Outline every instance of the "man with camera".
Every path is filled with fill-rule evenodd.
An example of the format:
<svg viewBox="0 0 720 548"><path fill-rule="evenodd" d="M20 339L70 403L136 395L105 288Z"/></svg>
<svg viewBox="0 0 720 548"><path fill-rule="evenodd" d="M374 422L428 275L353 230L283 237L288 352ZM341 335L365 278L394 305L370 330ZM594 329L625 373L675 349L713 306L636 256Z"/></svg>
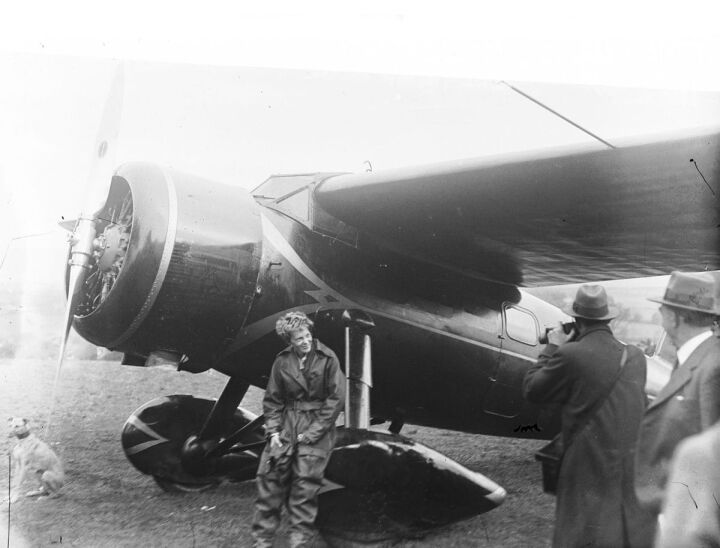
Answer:
<svg viewBox="0 0 720 548"><path fill-rule="evenodd" d="M565 447L556 488L556 518L553 547L597 546L650 546L652 542L652 516L640 508L633 489L633 463L637 432L645 407L646 359L638 348L624 345L613 336L608 322L617 315L615 308L609 305L605 289L598 285L583 285L578 290L572 306L566 312L575 318L574 329L567 335L561 325L547 333L548 343L540 354L538 362L526 372L523 389L525 398L535 404L561 404L561 429Z"/></svg>

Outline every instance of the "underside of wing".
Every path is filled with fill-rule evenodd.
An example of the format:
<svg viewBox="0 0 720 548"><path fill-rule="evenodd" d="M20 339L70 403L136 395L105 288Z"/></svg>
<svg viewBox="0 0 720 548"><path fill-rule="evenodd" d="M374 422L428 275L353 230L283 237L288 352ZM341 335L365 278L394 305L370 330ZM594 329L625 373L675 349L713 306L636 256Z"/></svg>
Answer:
<svg viewBox="0 0 720 548"><path fill-rule="evenodd" d="M315 199L328 213L357 228L378 243L426 261L443 264L479 278L518 285L536 286L659 275L678 269L693 271L720 268L720 132L599 149L552 150L536 153L451 162L438 165L384 172L341 175L327 179L315 189Z"/></svg>

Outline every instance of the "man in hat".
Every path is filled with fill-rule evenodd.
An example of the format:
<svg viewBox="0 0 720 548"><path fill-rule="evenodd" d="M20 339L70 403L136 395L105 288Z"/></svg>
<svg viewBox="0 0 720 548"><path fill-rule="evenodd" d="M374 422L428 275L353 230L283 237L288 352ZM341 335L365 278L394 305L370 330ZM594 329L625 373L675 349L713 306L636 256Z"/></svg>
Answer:
<svg viewBox="0 0 720 548"><path fill-rule="evenodd" d="M561 403L562 434L567 446L561 465L557 488L556 520L553 547L599 546L650 546L652 542L652 516L640 508L633 489L633 463L637 432L645 406L646 359L638 348L624 345L613 336L608 322L618 314L609 304L605 289L598 285L583 285L578 290L571 308L565 311L575 318L575 330L569 336L559 327L547 333L549 342L541 352L538 362L526 372L523 389L525 398L536 404Z"/></svg>
<svg viewBox="0 0 720 548"><path fill-rule="evenodd" d="M639 435L636 464L636 491L641 503L657 516L660 512L667 481L670 461L677 446L682 440L707 429L720 418L720 339L712 336L713 316L717 313L715 301L715 280L710 273L692 274L674 271L670 278L663 298L650 300L660 303L662 325L671 341L677 349L677 361L670 379L650 404L642 421Z"/></svg>

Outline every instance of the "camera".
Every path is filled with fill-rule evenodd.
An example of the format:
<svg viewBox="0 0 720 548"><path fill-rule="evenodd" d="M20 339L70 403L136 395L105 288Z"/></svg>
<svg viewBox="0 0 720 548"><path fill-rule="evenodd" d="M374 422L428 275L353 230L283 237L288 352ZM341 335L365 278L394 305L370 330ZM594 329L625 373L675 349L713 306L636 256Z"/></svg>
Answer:
<svg viewBox="0 0 720 548"><path fill-rule="evenodd" d="M574 331L575 327L575 322L565 322L561 324L563 332L566 334L569 334ZM540 344L549 344L548 333L556 328L553 327L549 327L551 328L546 328L544 334L541 334L538 339Z"/></svg>

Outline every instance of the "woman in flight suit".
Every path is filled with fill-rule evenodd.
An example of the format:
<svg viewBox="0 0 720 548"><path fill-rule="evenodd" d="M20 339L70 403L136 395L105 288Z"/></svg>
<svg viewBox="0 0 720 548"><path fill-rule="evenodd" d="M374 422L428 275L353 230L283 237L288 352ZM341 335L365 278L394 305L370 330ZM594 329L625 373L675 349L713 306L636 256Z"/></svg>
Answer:
<svg viewBox="0 0 720 548"><path fill-rule="evenodd" d="M271 547L275 533L279 525L282 505L287 502L289 516L289 538L291 547L307 546L315 535L314 523L318 507L318 495L326 465L335 442L335 421L343 405L345 380L335 353L312 336L313 323L303 312L288 312L276 322L276 332L289 346L278 354L272 367L263 402L266 432L269 440L261 457L256 479L258 494L252 528L252 532L256 547Z"/></svg>

